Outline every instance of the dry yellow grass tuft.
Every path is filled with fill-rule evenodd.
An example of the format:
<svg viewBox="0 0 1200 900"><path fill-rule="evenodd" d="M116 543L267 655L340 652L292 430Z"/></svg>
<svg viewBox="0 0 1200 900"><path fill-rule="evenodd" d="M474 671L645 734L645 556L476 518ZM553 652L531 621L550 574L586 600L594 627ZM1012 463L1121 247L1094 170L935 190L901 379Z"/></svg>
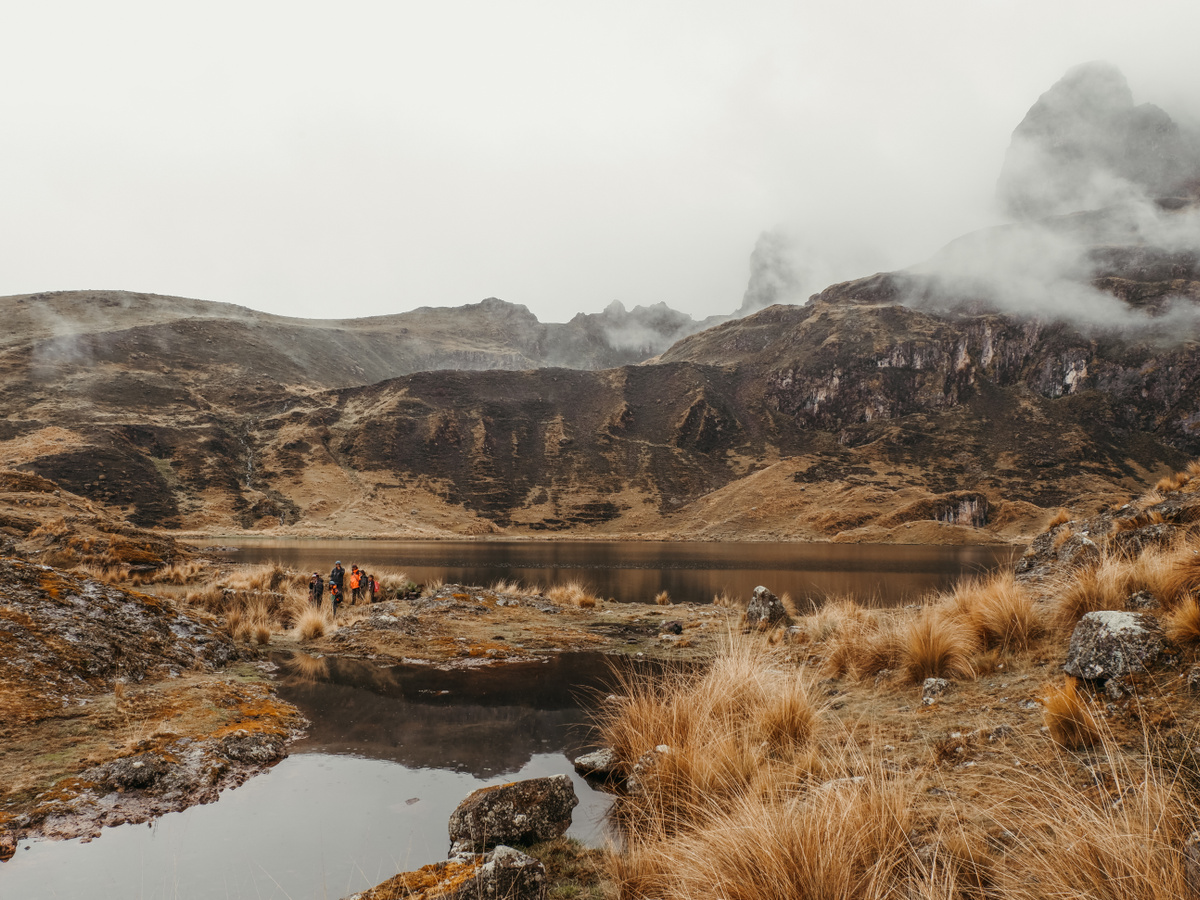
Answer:
<svg viewBox="0 0 1200 900"><path fill-rule="evenodd" d="M731 609L745 605L740 598L730 594L728 591L723 589L719 594L714 594L712 602L714 606Z"/></svg>
<svg viewBox="0 0 1200 900"><path fill-rule="evenodd" d="M1047 685L1043 705L1043 718L1052 738L1059 744L1069 749L1078 749L1095 745L1100 739L1099 729L1087 702L1078 692L1074 679L1068 677L1063 685Z"/></svg>
<svg viewBox="0 0 1200 900"><path fill-rule="evenodd" d="M1182 644L1193 644L1200 643L1200 603L1195 596L1190 596L1177 604L1167 615L1165 619L1165 632L1176 642Z"/></svg>
<svg viewBox="0 0 1200 900"><path fill-rule="evenodd" d="M572 580L564 584L556 585L546 591L545 596L552 602L564 605L571 605L586 608L595 607L598 599L583 583L576 580Z"/></svg>
<svg viewBox="0 0 1200 900"><path fill-rule="evenodd" d="M975 636L969 627L938 609L932 607L924 609L919 616L902 627L898 635L898 665L910 683L919 683L930 677L954 679L972 678L975 674L970 660L978 646Z"/></svg>
<svg viewBox="0 0 1200 900"><path fill-rule="evenodd" d="M1055 515L1047 524L1045 530L1049 531L1057 527L1070 521L1070 513L1064 508L1060 508Z"/></svg>
<svg viewBox="0 0 1200 900"><path fill-rule="evenodd" d="M625 810L636 819L639 828L663 834L708 817L723 800L754 789L766 770L779 766L806 766L816 720L815 694L804 674L774 672L764 643L733 641L705 672L699 675L677 672L655 677L621 672L615 700L603 707L598 722L601 738L630 769L649 751L654 760L638 778L638 799Z"/></svg>
<svg viewBox="0 0 1200 900"><path fill-rule="evenodd" d="M150 584L161 584L184 585L191 584L202 579L209 572L201 562L193 560L175 564L145 573L138 573L132 576L130 580L133 585Z"/></svg>
<svg viewBox="0 0 1200 900"><path fill-rule="evenodd" d="M331 628L332 623L323 609L311 607L300 616L295 627L295 634L298 640L314 640L325 636Z"/></svg>
<svg viewBox="0 0 1200 900"><path fill-rule="evenodd" d="M1003 571L982 579L970 579L962 581L944 602L949 612L972 630L979 646L985 649L998 649L1008 652L1023 650L1042 632L1041 618L1036 609L1033 597L1023 585L1017 582L1012 571Z"/></svg>
<svg viewBox="0 0 1200 900"><path fill-rule="evenodd" d="M1060 626L1070 629L1087 613L1102 610L1121 610L1129 594L1131 569L1129 563L1120 556L1105 554L1095 561L1069 572L1053 586L1055 598L1054 618Z"/></svg>
<svg viewBox="0 0 1200 900"><path fill-rule="evenodd" d="M657 593L654 598L654 604L664 606L671 605L671 600L668 591L664 590Z"/></svg>
<svg viewBox="0 0 1200 900"><path fill-rule="evenodd" d="M501 595L518 595L522 593L521 586L518 582L505 580L501 580L496 582L491 586L491 590L495 593Z"/></svg>

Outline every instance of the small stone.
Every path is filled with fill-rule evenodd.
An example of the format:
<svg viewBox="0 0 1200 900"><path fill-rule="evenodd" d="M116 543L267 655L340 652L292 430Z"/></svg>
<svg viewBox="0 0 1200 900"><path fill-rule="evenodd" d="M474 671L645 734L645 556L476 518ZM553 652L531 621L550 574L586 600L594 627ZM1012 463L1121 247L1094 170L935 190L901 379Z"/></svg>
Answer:
<svg viewBox="0 0 1200 900"><path fill-rule="evenodd" d="M1120 701L1136 695L1136 689L1128 677L1128 676L1116 678L1110 678L1105 684L1105 693L1112 701Z"/></svg>
<svg viewBox="0 0 1200 900"><path fill-rule="evenodd" d="M927 678L922 686L922 693L923 701L930 701L943 696L950 690L951 685L947 679L939 678Z"/></svg>
<svg viewBox="0 0 1200 900"><path fill-rule="evenodd" d="M992 743L1008 739L1015 734L1015 729L1010 725L1005 723L991 729L987 735L987 742Z"/></svg>
<svg viewBox="0 0 1200 900"><path fill-rule="evenodd" d="M1161 603L1157 597L1149 591L1144 590L1133 594L1125 600L1125 609L1128 611L1141 611L1152 610L1161 608Z"/></svg>
<svg viewBox="0 0 1200 900"><path fill-rule="evenodd" d="M1200 666L1193 666L1188 672L1185 681L1186 688L1193 693L1200 693Z"/></svg>

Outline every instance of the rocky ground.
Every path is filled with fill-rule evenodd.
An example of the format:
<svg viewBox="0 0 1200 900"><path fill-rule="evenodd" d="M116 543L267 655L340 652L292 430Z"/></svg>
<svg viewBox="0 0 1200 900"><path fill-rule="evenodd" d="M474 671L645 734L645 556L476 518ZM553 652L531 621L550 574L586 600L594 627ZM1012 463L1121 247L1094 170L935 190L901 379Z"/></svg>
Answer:
<svg viewBox="0 0 1200 900"><path fill-rule="evenodd" d="M239 651L214 618L180 610L169 601L13 558L1 558L0 571L0 855L9 856L23 837L95 837L105 825L146 821L164 813L215 800L222 788L233 786L284 757L287 740L303 725L295 709L277 700L262 674L239 660Z"/></svg>
<svg viewBox="0 0 1200 900"><path fill-rule="evenodd" d="M302 643L306 652L346 655L389 662L414 662L451 667L466 667L505 661L529 660L548 653L586 651L680 660L710 658L736 612L720 606L689 603L660 605L606 601L587 596L582 607L575 598L553 600L542 594L529 595L514 589L445 585L426 596L343 609L337 629L325 637Z"/></svg>

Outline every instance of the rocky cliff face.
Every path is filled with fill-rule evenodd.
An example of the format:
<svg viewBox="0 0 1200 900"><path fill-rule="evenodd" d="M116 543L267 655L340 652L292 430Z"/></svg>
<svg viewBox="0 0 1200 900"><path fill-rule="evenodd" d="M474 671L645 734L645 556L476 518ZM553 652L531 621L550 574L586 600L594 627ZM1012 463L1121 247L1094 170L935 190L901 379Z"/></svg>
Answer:
<svg viewBox="0 0 1200 900"><path fill-rule="evenodd" d="M1097 508L1200 453L1200 367L1193 325L1172 316L1199 283L1191 257L1176 263L1098 243L1110 250L1088 291L1115 284L1132 294L1167 297L1156 318L1139 309L1140 330L1017 317L986 309L979 293L956 297L937 276L914 270L834 286L804 307L777 306L683 339L652 363L597 372L547 368L524 372L428 372L330 391L265 375L237 377L236 367L275 366L290 339L287 332L252 331L261 351L234 362L220 346L203 351L224 361L208 367L194 357L194 334L135 367L120 365L135 352L119 342L54 379L18 350L5 355L3 448L11 461L146 525L199 528L288 527L428 535L493 531L845 539L997 539L1034 529L1044 509L1082 498ZM1173 322L1172 334L1145 324ZM1132 310L1114 291L1107 301ZM202 319L178 328L214 327Z"/></svg>

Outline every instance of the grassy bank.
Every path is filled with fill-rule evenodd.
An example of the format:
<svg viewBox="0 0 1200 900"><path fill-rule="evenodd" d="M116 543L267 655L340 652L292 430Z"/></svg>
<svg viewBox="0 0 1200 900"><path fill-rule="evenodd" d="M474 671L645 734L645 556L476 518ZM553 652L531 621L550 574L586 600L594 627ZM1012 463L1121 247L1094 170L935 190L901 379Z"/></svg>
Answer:
<svg viewBox="0 0 1200 900"><path fill-rule="evenodd" d="M599 737L616 752L630 778L613 811L624 835L624 850L609 857L609 880L621 900L821 898L1174 898L1194 895L1199 884L1200 762L1193 753L1200 721L1188 677L1200 638L1200 542L1192 528L1198 486L1190 469L1098 522L1054 521L1039 547L1046 563L1020 579L1009 573L972 581L906 609L872 609L844 597L768 632L734 633L708 668L655 679L627 677L598 715ZM1072 631L1084 613L1103 609L1136 609L1156 617L1178 648L1176 665L1127 679L1109 694L1060 672Z"/></svg>

